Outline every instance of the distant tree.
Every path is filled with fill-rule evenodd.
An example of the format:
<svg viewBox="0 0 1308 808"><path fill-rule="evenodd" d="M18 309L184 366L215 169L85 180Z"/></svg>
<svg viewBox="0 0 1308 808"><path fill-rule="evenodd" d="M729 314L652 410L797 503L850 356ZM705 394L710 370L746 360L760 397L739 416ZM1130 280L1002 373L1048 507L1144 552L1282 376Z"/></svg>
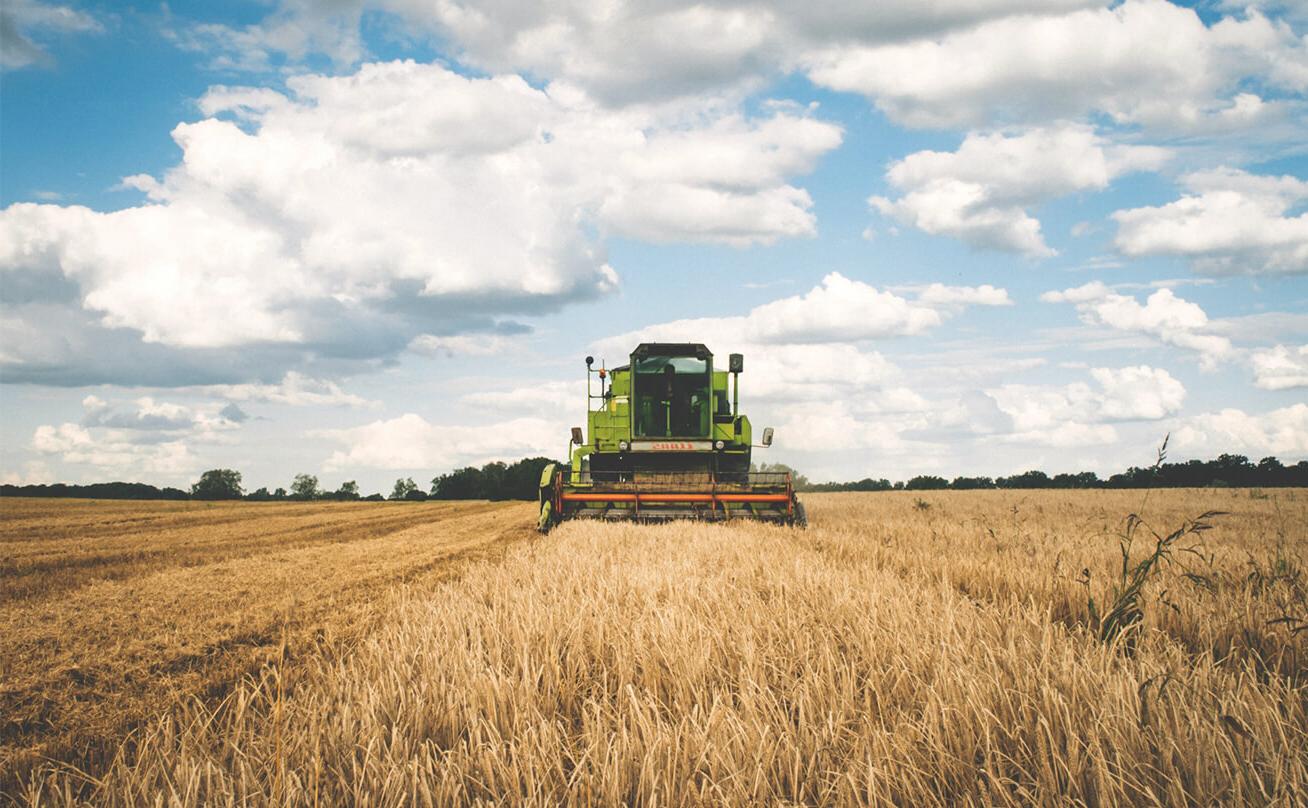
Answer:
<svg viewBox="0 0 1308 808"><path fill-rule="evenodd" d="M297 474L295 477L291 486L291 498L301 500L311 500L317 498L320 494L319 485L317 477L309 474Z"/></svg>
<svg viewBox="0 0 1308 808"><path fill-rule="evenodd" d="M408 498L409 493L418 490L416 483L410 478L400 478L396 480L390 499L393 500L404 500Z"/></svg>
<svg viewBox="0 0 1308 808"><path fill-rule="evenodd" d="M345 481L337 491L333 493L333 498L344 501L350 501L360 499L359 487L356 481Z"/></svg>
<svg viewBox="0 0 1308 808"><path fill-rule="evenodd" d="M523 458L511 464L495 461L480 467L464 467L431 479L430 497L443 500L470 499L506 500L510 499L533 500L537 497L542 471L548 464L557 462L545 457Z"/></svg>
<svg viewBox="0 0 1308 808"><path fill-rule="evenodd" d="M798 487L797 490L801 492L823 492L846 491L871 492L876 491L888 491L893 489L892 483L886 479L864 478L858 481L847 483L834 482L818 483L808 483L803 487Z"/></svg>
<svg viewBox="0 0 1308 808"><path fill-rule="evenodd" d="M764 473L790 473L793 487L801 490L807 488L810 484L807 477L788 465L780 463L762 463L758 464L752 464L752 470Z"/></svg>
<svg viewBox="0 0 1308 808"><path fill-rule="evenodd" d="M930 475L922 475L913 477L904 484L904 490L941 490L949 487L949 482L942 477Z"/></svg>
<svg viewBox="0 0 1308 808"><path fill-rule="evenodd" d="M277 487L272 495L272 499L277 500L283 500L287 498L287 493L286 489L282 487Z"/></svg>
<svg viewBox="0 0 1308 808"><path fill-rule="evenodd" d="M241 486L241 474L235 470L227 469L212 469L203 473L199 481L193 484L191 488L191 496L196 499L209 500L217 500L240 499L244 492Z"/></svg>
<svg viewBox="0 0 1308 808"><path fill-rule="evenodd" d="M385 501L385 497L380 493L374 493L364 497L363 496L363 501L374 502L378 502Z"/></svg>
<svg viewBox="0 0 1308 808"><path fill-rule="evenodd" d="M474 467L465 467L436 477L432 479L431 497L444 500L459 500L484 498L484 488L479 470Z"/></svg>
<svg viewBox="0 0 1308 808"><path fill-rule="evenodd" d="M428 498L428 494L415 485L414 489L406 493L403 500L410 501L424 501Z"/></svg>
<svg viewBox="0 0 1308 808"><path fill-rule="evenodd" d="M1060 473L1053 476L1050 481L1050 487L1064 489L1084 489L1101 487L1102 483L1094 472L1080 472L1078 473Z"/></svg>
<svg viewBox="0 0 1308 808"><path fill-rule="evenodd" d="M1032 470L1016 475L998 478L995 483L999 488L1016 489L1038 489L1051 487L1051 481L1047 474L1038 470Z"/></svg>
<svg viewBox="0 0 1308 808"><path fill-rule="evenodd" d="M246 496L246 499L252 501L268 501L271 499L271 495L266 487L260 487Z"/></svg>
<svg viewBox="0 0 1308 808"><path fill-rule="evenodd" d="M536 500L538 496L542 473L545 467L556 461L540 456L520 460L508 466L504 473L502 495L504 499Z"/></svg>
<svg viewBox="0 0 1308 808"><path fill-rule="evenodd" d="M989 477L972 477L958 476L950 483L949 487L956 490L966 490L989 489L994 488L995 484L993 479Z"/></svg>

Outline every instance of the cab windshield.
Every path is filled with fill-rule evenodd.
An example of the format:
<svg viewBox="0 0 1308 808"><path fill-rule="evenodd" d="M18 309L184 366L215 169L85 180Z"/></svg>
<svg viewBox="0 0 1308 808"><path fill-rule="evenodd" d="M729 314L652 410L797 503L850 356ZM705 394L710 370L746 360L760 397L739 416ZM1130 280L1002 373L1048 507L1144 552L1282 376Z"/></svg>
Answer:
<svg viewBox="0 0 1308 808"><path fill-rule="evenodd" d="M637 437L708 437L712 411L709 366L708 360L684 356L655 356L634 361L633 365L635 381L635 433Z"/></svg>

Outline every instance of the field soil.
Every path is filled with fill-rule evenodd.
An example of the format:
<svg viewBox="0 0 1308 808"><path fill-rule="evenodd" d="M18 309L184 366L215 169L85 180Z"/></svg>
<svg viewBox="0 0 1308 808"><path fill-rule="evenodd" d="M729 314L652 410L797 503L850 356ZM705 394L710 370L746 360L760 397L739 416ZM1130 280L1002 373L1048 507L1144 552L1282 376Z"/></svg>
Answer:
<svg viewBox="0 0 1308 808"><path fill-rule="evenodd" d="M356 639L383 610L377 604L405 586L421 590L454 574L471 560L498 556L508 544L531 536L532 506L520 503L194 503L0 498L0 759L0 791L10 793L34 764L51 759L93 770L112 761L130 732L182 700L217 703L243 679L275 660L288 672L296 661Z"/></svg>
<svg viewBox="0 0 1308 808"><path fill-rule="evenodd" d="M13 796L19 804L168 805L1299 805L1308 788L1308 491L1223 490L904 492L808 496L809 530L755 524L646 526L573 522L539 538L529 505L126 505L4 501L5 629L20 642L3 650L5 713L28 717L6 731L8 760L24 766ZM104 558L105 577L74 570L87 558ZM132 551L113 548L135 542L142 574L130 575ZM38 755L62 762L32 768Z"/></svg>

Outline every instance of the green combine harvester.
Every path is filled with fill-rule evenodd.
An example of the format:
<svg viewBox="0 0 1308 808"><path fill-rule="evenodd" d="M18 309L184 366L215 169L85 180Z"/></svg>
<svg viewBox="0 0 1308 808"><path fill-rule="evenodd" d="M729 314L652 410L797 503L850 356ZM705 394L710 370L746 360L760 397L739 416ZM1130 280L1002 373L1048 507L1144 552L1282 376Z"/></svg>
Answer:
<svg viewBox="0 0 1308 808"><path fill-rule="evenodd" d="M744 519L805 527L807 514L795 494L790 472L751 472L752 430L749 419L739 413L739 376L743 369L743 355L730 354L727 370L717 370L707 346L696 343L642 343L631 353L629 364L610 369L594 367L593 357L587 357L588 432L583 438L581 428L572 428L570 467L546 466L541 476L539 527L543 533L562 521L579 518L646 521L681 519L716 521ZM765 428L759 446L771 446L773 430Z"/></svg>

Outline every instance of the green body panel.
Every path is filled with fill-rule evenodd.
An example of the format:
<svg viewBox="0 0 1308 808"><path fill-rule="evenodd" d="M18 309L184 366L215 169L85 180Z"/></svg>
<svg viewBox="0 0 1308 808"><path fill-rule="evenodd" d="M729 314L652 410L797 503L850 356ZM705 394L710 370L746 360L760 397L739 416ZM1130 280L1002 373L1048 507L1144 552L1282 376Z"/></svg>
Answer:
<svg viewBox="0 0 1308 808"><path fill-rule="evenodd" d="M586 443L574 449L571 460L572 469L581 471L583 458L595 454L622 455L621 443L631 445L635 438L636 427L631 365L606 372L607 385L602 399L591 403L587 418ZM722 440L726 447L719 453L730 456L748 458L753 439L751 425L747 416L738 415L725 423L714 417L701 418L709 429L701 434L669 436L666 440L683 439L714 442ZM731 380L728 371L715 370L711 372L710 394L713 401L732 402ZM715 449L694 454L711 454Z"/></svg>

